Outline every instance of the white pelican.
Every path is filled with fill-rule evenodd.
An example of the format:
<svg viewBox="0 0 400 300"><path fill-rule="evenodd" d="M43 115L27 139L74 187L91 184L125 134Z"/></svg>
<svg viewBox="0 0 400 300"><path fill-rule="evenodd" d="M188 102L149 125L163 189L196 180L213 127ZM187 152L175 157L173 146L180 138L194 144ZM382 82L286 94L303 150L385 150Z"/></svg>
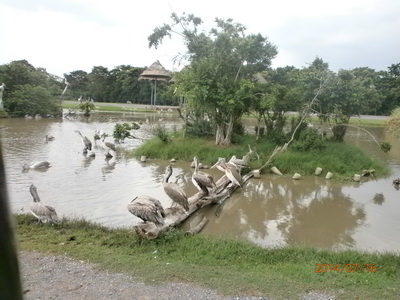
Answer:
<svg viewBox="0 0 400 300"><path fill-rule="evenodd" d="M171 166L169 164L166 168L166 169L163 181L163 188L165 192L173 201L181 206L187 211L189 211L189 206L187 196L186 194L180 186L176 183L172 182L168 182L169 179L172 174L173 170Z"/></svg>
<svg viewBox="0 0 400 300"><path fill-rule="evenodd" d="M221 171L225 173L225 174L232 183L241 187L243 182L242 178L236 166L230 163L225 163L225 158L221 157L220 157L217 162L217 163L212 166L211 168L215 167Z"/></svg>
<svg viewBox="0 0 400 300"><path fill-rule="evenodd" d="M41 202L37 192L37 188L32 184L30 187L30 192L33 198L33 202L30 206L31 213L38 219L39 223L45 222L43 223L49 222L51 223L58 222L58 217L55 209L53 206L45 204Z"/></svg>
<svg viewBox="0 0 400 300"><path fill-rule="evenodd" d="M25 163L22 167L23 172L24 171L28 171L30 169L45 169L51 167L50 162L46 161L35 161L28 164Z"/></svg>
<svg viewBox="0 0 400 300"><path fill-rule="evenodd" d="M209 193L208 187L209 188L215 191L216 187L213 177L210 174L203 172L198 171L199 163L199 159L196 155L194 158L194 163L195 169L193 174L192 175L192 182L196 187L199 191L203 191L205 195L206 195L210 194Z"/></svg>
<svg viewBox="0 0 400 300"><path fill-rule="evenodd" d="M164 223L165 212L159 200L148 196L137 196L126 206L129 212L143 220L145 222L151 222L157 225L163 225Z"/></svg>
<svg viewBox="0 0 400 300"><path fill-rule="evenodd" d="M88 150L92 150L92 144L90 140L85 136L83 136L81 132L79 130L75 130L75 132L79 134L81 136L83 144L84 144L84 151L86 154Z"/></svg>

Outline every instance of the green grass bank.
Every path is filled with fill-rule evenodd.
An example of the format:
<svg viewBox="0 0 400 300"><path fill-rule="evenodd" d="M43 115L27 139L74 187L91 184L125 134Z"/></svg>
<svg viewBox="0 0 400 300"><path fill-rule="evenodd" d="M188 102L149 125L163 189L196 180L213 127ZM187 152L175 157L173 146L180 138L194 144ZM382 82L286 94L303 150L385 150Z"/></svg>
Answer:
<svg viewBox="0 0 400 300"><path fill-rule="evenodd" d="M102 268L126 273L146 282L159 283L166 281L177 281L190 282L214 289L223 294L246 296L262 296L274 299L297 299L308 291L323 291L335 294L336 299L398 299L400 295L400 258L398 253L371 253L352 251L344 251L338 252L313 248L305 246L277 248L262 248L248 243L219 238L208 237L201 235L187 235L175 229L155 240L145 240L138 238L130 229L110 229L82 220L63 220L60 224L52 225L37 224L36 219L29 214L15 215L17 244L20 250L64 255L98 264Z"/></svg>

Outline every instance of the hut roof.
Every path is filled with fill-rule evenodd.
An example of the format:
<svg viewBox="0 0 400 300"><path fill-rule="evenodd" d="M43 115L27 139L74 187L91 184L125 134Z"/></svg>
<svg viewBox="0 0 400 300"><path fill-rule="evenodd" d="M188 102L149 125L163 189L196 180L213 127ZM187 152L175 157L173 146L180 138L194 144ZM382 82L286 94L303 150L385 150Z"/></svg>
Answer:
<svg viewBox="0 0 400 300"><path fill-rule="evenodd" d="M149 67L142 72L139 77L139 80L161 80L168 81L171 77L170 72L169 72L162 66L158 60L155 62Z"/></svg>
<svg viewBox="0 0 400 300"><path fill-rule="evenodd" d="M254 78L256 81L257 82L263 84L267 84L268 82L261 73L256 73L255 75L254 73Z"/></svg>

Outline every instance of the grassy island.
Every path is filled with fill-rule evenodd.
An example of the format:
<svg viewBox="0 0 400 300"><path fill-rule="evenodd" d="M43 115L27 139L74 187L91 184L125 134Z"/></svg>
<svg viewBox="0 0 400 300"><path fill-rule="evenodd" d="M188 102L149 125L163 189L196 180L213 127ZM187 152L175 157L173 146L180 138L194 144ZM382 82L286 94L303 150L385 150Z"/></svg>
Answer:
<svg viewBox="0 0 400 300"><path fill-rule="evenodd" d="M293 174L297 172L303 175L313 175L317 166L327 169L334 173L337 180L343 180L350 179L356 173L360 173L364 170L375 170L375 176L385 176L390 174L390 168L381 160L370 156L357 147L343 143L327 142L323 150L297 151L289 149L274 157L271 166L274 165L283 173L288 174ZM194 155L198 155L202 162L209 165L215 163L219 157L224 157L228 160L233 154L240 158L248 152L248 144L257 154L250 163L249 169L259 169L268 159L276 145L269 143L256 143L254 136L248 135L242 136L238 142L230 147L223 147L214 145L213 139L195 138L181 138L177 132L169 138L167 142L157 137L152 138L138 148L134 150L133 155L138 157L143 156L153 158L169 160L173 158L188 162L192 161ZM269 168L264 171L268 172Z"/></svg>

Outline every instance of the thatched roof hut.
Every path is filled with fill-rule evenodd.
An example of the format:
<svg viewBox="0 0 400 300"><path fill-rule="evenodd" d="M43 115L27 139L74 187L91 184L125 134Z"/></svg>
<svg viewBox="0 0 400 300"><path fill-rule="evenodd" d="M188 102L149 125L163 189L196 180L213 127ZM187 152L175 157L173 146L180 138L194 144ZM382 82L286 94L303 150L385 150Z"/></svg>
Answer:
<svg viewBox="0 0 400 300"><path fill-rule="evenodd" d="M171 74L162 66L158 60L155 62L149 67L142 72L139 77L139 80L148 80L169 81L171 78Z"/></svg>
<svg viewBox="0 0 400 300"><path fill-rule="evenodd" d="M172 78L171 77L170 73L162 66L158 60L155 62L149 67L142 72L139 77L139 80L146 80L151 81L152 85L151 96L150 101L151 105L155 105L156 104L157 94L157 81L168 81Z"/></svg>

